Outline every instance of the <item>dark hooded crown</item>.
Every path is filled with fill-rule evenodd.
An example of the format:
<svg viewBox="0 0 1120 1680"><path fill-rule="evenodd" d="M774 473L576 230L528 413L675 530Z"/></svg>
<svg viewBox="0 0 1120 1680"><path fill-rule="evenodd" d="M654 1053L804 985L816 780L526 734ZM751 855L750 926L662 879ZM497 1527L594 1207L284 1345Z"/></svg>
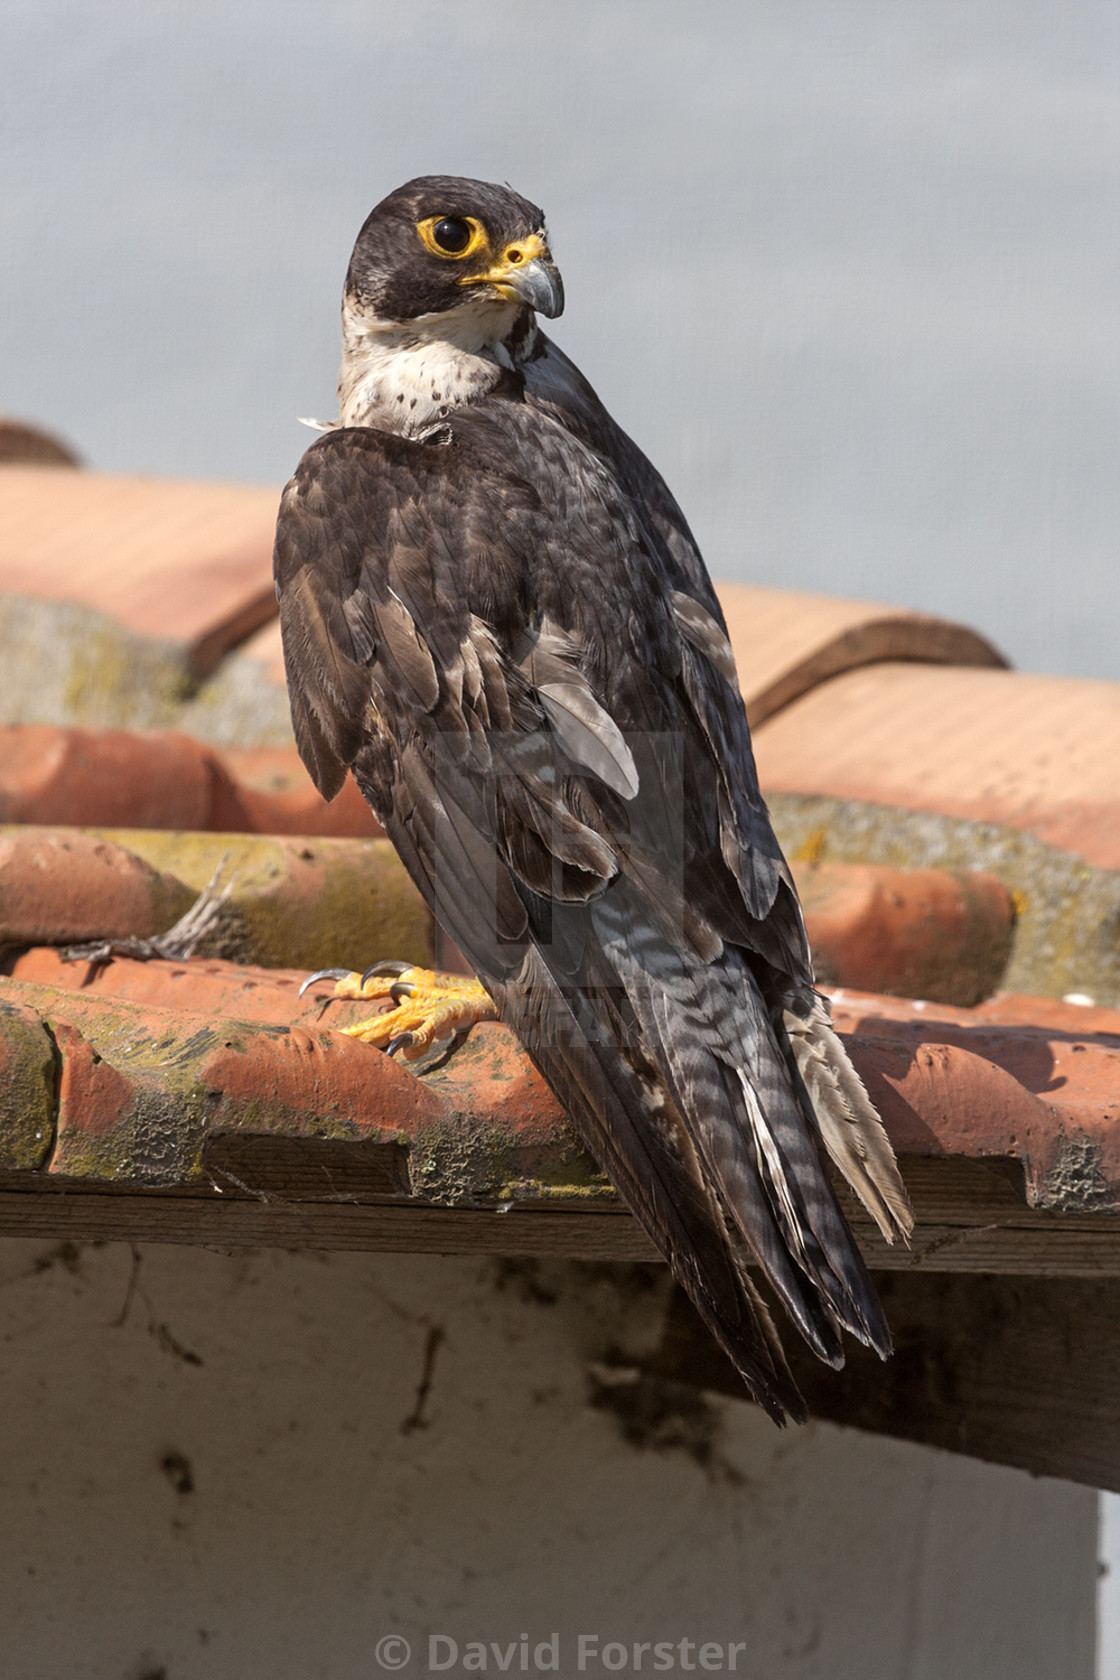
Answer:
<svg viewBox="0 0 1120 1680"><path fill-rule="evenodd" d="M384 320L401 321L461 306L469 297L472 289L458 284L464 276L473 273L479 264L476 254L452 260L429 252L416 229L429 218L469 218L483 225L493 251L544 231L544 212L508 187L466 178L427 175L413 179L384 198L370 213L356 241L346 280L346 295L357 298Z"/></svg>

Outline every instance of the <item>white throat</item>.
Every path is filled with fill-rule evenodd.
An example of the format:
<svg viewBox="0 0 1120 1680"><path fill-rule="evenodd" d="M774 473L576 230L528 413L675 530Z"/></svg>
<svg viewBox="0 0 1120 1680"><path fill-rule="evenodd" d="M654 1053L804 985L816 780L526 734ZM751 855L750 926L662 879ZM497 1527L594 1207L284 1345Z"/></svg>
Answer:
<svg viewBox="0 0 1120 1680"><path fill-rule="evenodd" d="M399 323L381 319L350 297L343 304L343 354L338 384L339 426L369 425L410 435L423 432L456 408L488 393L500 380L503 369L513 369L532 347L537 333L532 314L520 305L497 300L471 301L456 310ZM517 342L516 355L506 342Z"/></svg>

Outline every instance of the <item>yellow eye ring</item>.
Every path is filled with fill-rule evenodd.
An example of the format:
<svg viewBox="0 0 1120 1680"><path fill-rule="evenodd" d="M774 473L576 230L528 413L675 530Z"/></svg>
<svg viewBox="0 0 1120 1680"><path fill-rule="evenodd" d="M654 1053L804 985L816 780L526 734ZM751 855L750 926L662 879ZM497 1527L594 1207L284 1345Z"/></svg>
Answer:
<svg viewBox="0 0 1120 1680"><path fill-rule="evenodd" d="M456 260L475 255L488 244L486 230L476 218L444 215L428 217L417 224L417 231L427 250L445 260Z"/></svg>

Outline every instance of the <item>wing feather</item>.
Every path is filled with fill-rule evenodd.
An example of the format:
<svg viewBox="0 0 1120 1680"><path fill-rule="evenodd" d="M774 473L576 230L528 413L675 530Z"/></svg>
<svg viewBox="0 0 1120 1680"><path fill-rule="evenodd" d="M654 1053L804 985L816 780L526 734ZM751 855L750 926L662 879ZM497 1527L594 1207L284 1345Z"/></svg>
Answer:
<svg viewBox="0 0 1120 1680"><path fill-rule="evenodd" d="M432 655L409 612L393 590L389 588L384 599L377 602L374 612L382 653L407 685L419 706L429 712L435 708L440 696L440 685Z"/></svg>
<svg viewBox="0 0 1120 1680"><path fill-rule="evenodd" d="M629 501L620 474L591 447L527 404L492 401L455 413L440 448L360 428L330 432L309 450L283 500L275 559L294 725L304 759L323 792L336 793L349 766L440 922L463 949L603 1167L661 1249L760 1402L776 1417L804 1415L768 1314L746 1269L758 1264L816 1352L838 1364L842 1328L886 1352L890 1335L819 1158L825 1147L879 1219L902 1231L909 1214L885 1136L816 1000L800 911L760 794L720 609L663 501Z"/></svg>

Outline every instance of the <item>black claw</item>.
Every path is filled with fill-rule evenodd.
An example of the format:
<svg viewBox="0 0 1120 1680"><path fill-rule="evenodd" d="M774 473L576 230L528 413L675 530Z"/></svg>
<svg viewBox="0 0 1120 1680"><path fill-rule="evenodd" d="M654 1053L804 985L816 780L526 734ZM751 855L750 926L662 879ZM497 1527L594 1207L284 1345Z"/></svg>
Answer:
<svg viewBox="0 0 1120 1680"><path fill-rule="evenodd" d="M324 979L332 979L336 980L346 978L352 970L344 968L324 968L308 976L299 988L297 996L302 997L309 987L318 981Z"/></svg>
<svg viewBox="0 0 1120 1680"><path fill-rule="evenodd" d="M458 1029L441 1050L438 1044L432 1047L439 1052L434 1058L423 1062L418 1070L425 1075L442 1070L466 1041L469 1034L469 1029Z"/></svg>
<svg viewBox="0 0 1120 1680"><path fill-rule="evenodd" d="M407 982L397 982L390 989L389 995L394 1005L399 1005L403 998L408 998L413 995L415 988Z"/></svg>
<svg viewBox="0 0 1120 1680"><path fill-rule="evenodd" d="M387 975L394 975L399 976L413 965L405 961L392 960L376 963L365 970L361 978L363 989L366 982L373 977L383 977Z"/></svg>
<svg viewBox="0 0 1120 1680"><path fill-rule="evenodd" d="M394 1036L386 1047L386 1054L392 1056L396 1054L398 1050L411 1047L415 1040L414 1032L407 1031Z"/></svg>

